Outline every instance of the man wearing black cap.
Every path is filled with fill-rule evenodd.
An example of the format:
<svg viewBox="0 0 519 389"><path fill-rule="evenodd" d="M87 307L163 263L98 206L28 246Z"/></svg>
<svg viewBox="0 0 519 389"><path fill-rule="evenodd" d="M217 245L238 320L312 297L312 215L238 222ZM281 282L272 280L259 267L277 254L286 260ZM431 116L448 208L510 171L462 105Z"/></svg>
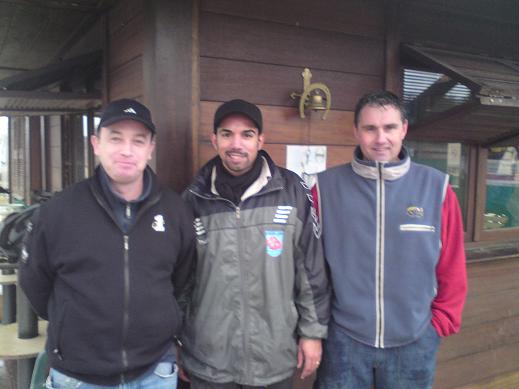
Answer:
<svg viewBox="0 0 519 389"><path fill-rule="evenodd" d="M173 340L181 326L182 316L180 305L175 299L188 289L187 281L195 252L191 213L177 194L160 186L155 175L147 165L155 146L155 129L149 110L137 101L122 99L110 103L106 108L96 133L90 140L100 163L93 177L69 187L43 205L30 234L26 254L22 259L20 267L20 283L38 315L49 320L48 335L46 347L51 367L47 387L56 389L78 387L87 389L110 388L175 388L177 381Z"/></svg>
<svg viewBox="0 0 519 389"><path fill-rule="evenodd" d="M195 211L198 259L195 277L196 281L188 311L182 339L182 365L190 380L192 389L227 389L261 387L280 389L291 388L292 376L296 367L302 367L301 378L313 373L319 364L321 356L321 339L326 336L329 311L329 289L319 232L316 228L311 196L304 183L296 174L277 166L262 148L264 141L261 111L254 105L242 100L232 100L221 105L215 113L212 143L219 155L204 166L184 195Z"/></svg>

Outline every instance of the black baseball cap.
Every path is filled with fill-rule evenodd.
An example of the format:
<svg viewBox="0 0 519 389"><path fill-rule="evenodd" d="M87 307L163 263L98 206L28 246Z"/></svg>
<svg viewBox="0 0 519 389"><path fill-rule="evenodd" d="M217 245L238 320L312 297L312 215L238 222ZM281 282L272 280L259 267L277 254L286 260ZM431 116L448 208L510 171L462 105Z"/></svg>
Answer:
<svg viewBox="0 0 519 389"><path fill-rule="evenodd" d="M156 133L155 126L152 121L151 114L148 108L136 100L123 98L123 99L115 100L109 103L105 108L98 127L98 133L101 127L106 127L119 121L126 120L134 120L142 123L154 134Z"/></svg>
<svg viewBox="0 0 519 389"><path fill-rule="evenodd" d="M260 109L255 105L244 100L238 99L233 99L235 100L228 101L224 103L216 110L214 118L214 126L213 130L216 134L217 129L224 118L231 114L239 113L244 115L251 119L255 124L260 134L262 133L262 115Z"/></svg>

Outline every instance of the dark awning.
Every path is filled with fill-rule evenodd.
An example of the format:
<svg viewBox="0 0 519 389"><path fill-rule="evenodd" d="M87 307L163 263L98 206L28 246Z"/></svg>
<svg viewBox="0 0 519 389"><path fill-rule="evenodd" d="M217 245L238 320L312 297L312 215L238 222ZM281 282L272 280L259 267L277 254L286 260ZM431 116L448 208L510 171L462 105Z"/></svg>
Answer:
<svg viewBox="0 0 519 389"><path fill-rule="evenodd" d="M91 92L73 92L59 91L58 85L62 83L69 83L76 79L76 83L82 86L90 79L95 79L100 72L102 57L100 50L69 59L37 69L21 72L13 76L0 80L0 115L9 116L23 115L27 116L36 115L56 115L85 112L91 109L98 109L101 105L101 92L97 91ZM86 89L83 87L75 89Z"/></svg>
<svg viewBox="0 0 519 389"><path fill-rule="evenodd" d="M411 113L410 138L437 141L474 143L484 145L506 145L519 144L519 63L509 60L408 45L403 45L403 53L422 67L439 74L438 78L419 93L410 103ZM460 93L454 92L459 85L467 90L466 96L460 97Z"/></svg>

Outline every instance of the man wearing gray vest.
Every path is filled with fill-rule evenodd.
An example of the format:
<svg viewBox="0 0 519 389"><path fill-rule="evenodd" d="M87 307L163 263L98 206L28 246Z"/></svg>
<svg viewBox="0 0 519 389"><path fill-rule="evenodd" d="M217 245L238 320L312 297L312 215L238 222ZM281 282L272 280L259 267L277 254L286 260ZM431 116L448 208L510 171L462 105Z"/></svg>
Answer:
<svg viewBox="0 0 519 389"><path fill-rule="evenodd" d="M435 369L436 352L441 338L459 331L467 287L462 221L458 202L445 174L432 168L411 162L408 152L402 145L408 126L404 107L399 98L390 92L380 91L365 95L358 103L354 115L354 133L359 143L352 162L320 173L313 191L322 229L326 260L329 265L333 287L332 314L328 337L323 350L323 362L318 372L317 388L322 389L379 389L424 389L432 387Z"/></svg>

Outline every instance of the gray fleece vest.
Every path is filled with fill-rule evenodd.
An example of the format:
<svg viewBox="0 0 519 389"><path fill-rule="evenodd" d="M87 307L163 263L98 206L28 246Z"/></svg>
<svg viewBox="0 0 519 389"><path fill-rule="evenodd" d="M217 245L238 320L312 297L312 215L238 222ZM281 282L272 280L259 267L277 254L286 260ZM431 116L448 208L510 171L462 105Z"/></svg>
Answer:
<svg viewBox="0 0 519 389"><path fill-rule="evenodd" d="M351 337L363 343L379 348L400 346L415 341L425 330L431 321L431 303L436 294L436 275L435 270L441 250L441 212L448 180L448 176L432 168L411 162L404 149L404 158L399 162L385 164L360 160L358 151L352 163L330 169L318 175L319 201L325 256L330 267L334 294L332 302L332 319Z"/></svg>

